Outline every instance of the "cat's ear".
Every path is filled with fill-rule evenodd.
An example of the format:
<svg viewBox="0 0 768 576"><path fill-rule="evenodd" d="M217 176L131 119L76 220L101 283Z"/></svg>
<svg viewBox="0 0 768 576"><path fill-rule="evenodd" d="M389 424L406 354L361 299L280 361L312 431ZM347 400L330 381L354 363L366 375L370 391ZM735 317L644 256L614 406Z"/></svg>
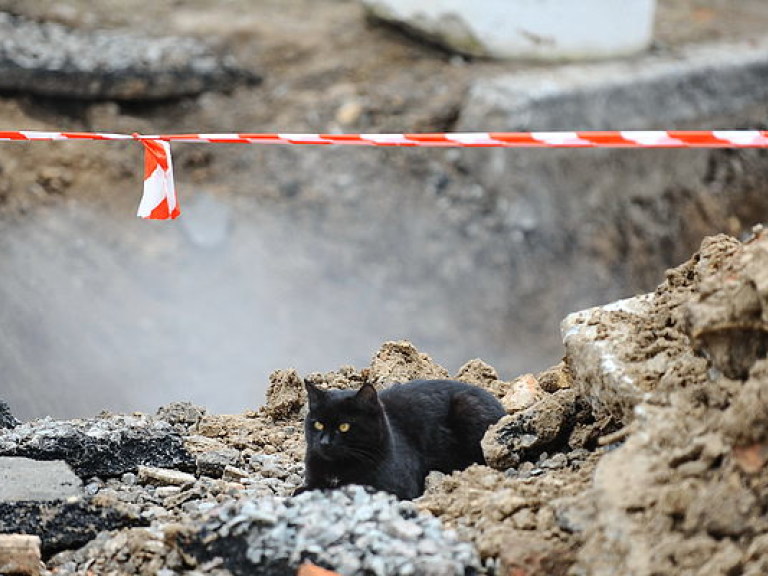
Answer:
<svg viewBox="0 0 768 576"><path fill-rule="evenodd" d="M322 402L326 395L324 391L315 386L312 382L305 380L304 383L307 394L309 401L310 406L315 406Z"/></svg>
<svg viewBox="0 0 768 576"><path fill-rule="evenodd" d="M354 398L361 404L372 406L379 406L378 398L378 394L376 390L373 385L366 383L359 389Z"/></svg>

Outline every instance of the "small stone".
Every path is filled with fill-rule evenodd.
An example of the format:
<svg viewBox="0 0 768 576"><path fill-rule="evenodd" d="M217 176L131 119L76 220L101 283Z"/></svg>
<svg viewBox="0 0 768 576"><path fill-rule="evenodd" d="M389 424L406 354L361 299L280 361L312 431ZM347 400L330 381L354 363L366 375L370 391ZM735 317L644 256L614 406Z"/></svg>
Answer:
<svg viewBox="0 0 768 576"><path fill-rule="evenodd" d="M36 576L40 575L41 559L41 539L37 536L11 534L13 535L0 535L0 574L6 574L20 576Z"/></svg>
<svg viewBox="0 0 768 576"><path fill-rule="evenodd" d="M214 478L221 478L227 466L234 466L238 463L240 456L240 452L235 449L224 448L226 449L216 450L199 454L196 458L196 467L198 476L208 476Z"/></svg>
<svg viewBox="0 0 768 576"><path fill-rule="evenodd" d="M677 472L683 477L698 477L704 475L709 470L709 466L706 462L698 460L683 463L677 468Z"/></svg>
<svg viewBox="0 0 768 576"><path fill-rule="evenodd" d="M762 444L753 444L748 446L737 446L733 448L733 458L738 467L747 474L756 474L762 470L768 460L768 445Z"/></svg>
<svg viewBox="0 0 768 576"><path fill-rule="evenodd" d="M444 473L437 471L431 471L427 476L425 480L425 493L435 490L442 482L446 476Z"/></svg>
<svg viewBox="0 0 768 576"><path fill-rule="evenodd" d="M249 475L247 471L241 469L233 466L227 465L223 472L222 479L232 481L238 481L243 479L248 478Z"/></svg>
<svg viewBox="0 0 768 576"><path fill-rule="evenodd" d="M543 398L546 394L539 384L536 378L531 374L526 374L516 379L509 384L509 390L500 401L507 412L511 414L528 408Z"/></svg>
<svg viewBox="0 0 768 576"><path fill-rule="evenodd" d="M395 536L407 540L414 540L422 534L423 530L416 524L403 520L394 520L387 528L390 533Z"/></svg>
<svg viewBox="0 0 768 576"><path fill-rule="evenodd" d="M162 499L179 494L181 490L181 486L159 486L155 491L155 496Z"/></svg>
<svg viewBox="0 0 768 576"><path fill-rule="evenodd" d="M158 409L156 414L158 418L163 420L173 425L182 425L186 427L190 427L194 426L200 422L207 412L206 408L195 405L189 402L173 402Z"/></svg>
<svg viewBox="0 0 768 576"><path fill-rule="evenodd" d="M498 372L491 366L480 359L476 358L467 362L460 368L455 377L456 380L483 387L497 383L499 380Z"/></svg>
<svg viewBox="0 0 768 576"><path fill-rule="evenodd" d="M281 458L277 455L269 454L256 454L251 457L250 462L251 466L263 476L269 478L276 478L283 479L287 477L289 473Z"/></svg>
<svg viewBox="0 0 768 576"><path fill-rule="evenodd" d="M566 466L568 462L567 456L563 453L555 453L552 457L548 459L542 464L542 468L549 469L558 469L562 468Z"/></svg>
<svg viewBox="0 0 768 576"><path fill-rule="evenodd" d="M573 385L573 377L570 370L565 362L561 362L555 366L537 374L536 378L541 389L548 393L554 393L560 390L571 388Z"/></svg>
<svg viewBox="0 0 768 576"><path fill-rule="evenodd" d="M363 103L358 99L351 99L343 103L338 109L335 116L336 121L343 126L350 126L357 123L360 119L364 111Z"/></svg>
<svg viewBox="0 0 768 576"><path fill-rule="evenodd" d="M572 462L581 460L585 460L589 457L590 453L589 451L583 448L577 448L566 454L569 462Z"/></svg>
<svg viewBox="0 0 768 576"><path fill-rule="evenodd" d="M138 471L138 477L141 482L145 484L149 484L157 486L183 486L189 484L193 484L196 480L195 476L187 473L174 470L144 466L139 466Z"/></svg>
<svg viewBox="0 0 768 576"><path fill-rule="evenodd" d="M512 521L515 528L522 530L535 530L537 526L537 521L536 514L529 508L525 508L520 510L512 515Z"/></svg>
<svg viewBox="0 0 768 576"><path fill-rule="evenodd" d="M535 467L535 465L531 462L528 461L521 463L517 470L521 474L529 474Z"/></svg>

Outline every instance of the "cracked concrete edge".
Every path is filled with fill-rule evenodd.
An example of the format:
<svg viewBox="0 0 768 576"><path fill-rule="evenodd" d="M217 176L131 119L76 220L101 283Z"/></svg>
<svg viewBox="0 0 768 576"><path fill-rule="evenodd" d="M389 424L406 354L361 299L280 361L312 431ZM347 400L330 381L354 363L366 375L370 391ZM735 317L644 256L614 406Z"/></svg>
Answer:
<svg viewBox="0 0 768 576"><path fill-rule="evenodd" d="M500 131L561 130L670 129L684 127L703 119L726 118L753 106L763 104L768 97L768 36L748 41L691 46L672 52L649 54L641 57L611 62L541 67L476 81L472 86L458 122L457 130L467 131L492 129Z"/></svg>
<svg viewBox="0 0 768 576"><path fill-rule="evenodd" d="M601 312L621 311L630 316L624 321L629 325L631 317L645 315L653 306L654 293L650 293L636 297L620 300L604 306L591 308L570 314L561 322L561 332L566 354L566 361L573 375L574 385L579 394L587 398L597 415L610 414L625 424L633 420L635 408L646 397L646 393L637 386L625 362L615 354L615 342L610 339L600 339L596 317Z"/></svg>

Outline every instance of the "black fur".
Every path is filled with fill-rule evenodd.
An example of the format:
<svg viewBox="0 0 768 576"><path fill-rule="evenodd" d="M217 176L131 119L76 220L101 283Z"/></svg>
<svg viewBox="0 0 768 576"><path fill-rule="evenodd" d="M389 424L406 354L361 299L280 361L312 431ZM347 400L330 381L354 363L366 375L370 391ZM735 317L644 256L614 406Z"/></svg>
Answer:
<svg viewBox="0 0 768 576"><path fill-rule="evenodd" d="M392 493L403 499L412 499L423 494L425 477L432 469L447 473L465 468L474 463L484 463L480 442L487 428L506 414L501 404L487 391L465 383L447 380L431 380L397 384L378 393L369 383L356 390L320 390L310 383L306 383L309 400L309 411L305 423L305 435L307 440L305 483L297 492L314 489L333 488L347 484L361 484ZM349 428L345 433L338 428L347 423ZM322 423L322 430L315 429L316 422Z"/></svg>

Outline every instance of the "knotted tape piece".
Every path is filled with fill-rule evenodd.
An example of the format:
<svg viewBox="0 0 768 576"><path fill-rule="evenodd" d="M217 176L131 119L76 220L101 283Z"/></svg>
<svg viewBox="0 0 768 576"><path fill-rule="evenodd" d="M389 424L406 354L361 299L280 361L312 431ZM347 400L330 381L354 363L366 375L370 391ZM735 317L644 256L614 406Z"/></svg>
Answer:
<svg viewBox="0 0 768 576"><path fill-rule="evenodd" d="M174 184L172 160L170 143L162 140L145 139L134 133L134 138L138 139L143 144L145 153L145 166L143 194L136 216L146 219L165 220L177 218L180 214L180 210Z"/></svg>

